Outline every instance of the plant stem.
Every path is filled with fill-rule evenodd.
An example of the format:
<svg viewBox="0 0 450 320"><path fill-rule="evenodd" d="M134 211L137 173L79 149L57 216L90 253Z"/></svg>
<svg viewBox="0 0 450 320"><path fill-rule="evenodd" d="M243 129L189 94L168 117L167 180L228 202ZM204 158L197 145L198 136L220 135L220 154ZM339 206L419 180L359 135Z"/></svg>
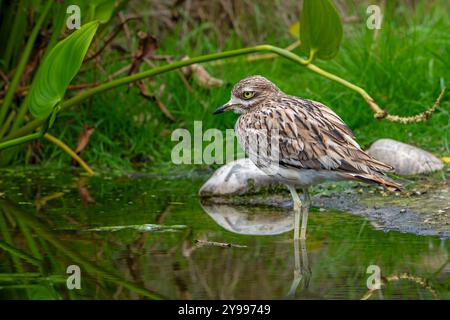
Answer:
<svg viewBox="0 0 450 320"><path fill-rule="evenodd" d="M11 30L2 59L3 61L3 65L8 68L10 66L15 45L16 47L18 43L17 39L18 40L22 40L18 36L19 34L23 35L23 32L20 32L21 26L26 23L24 21L26 10L25 0L21 0L17 4L17 9L15 10L16 14L13 21L12 25ZM14 35L14 42L12 38L13 34Z"/></svg>
<svg viewBox="0 0 450 320"><path fill-rule="evenodd" d="M37 266L41 266L42 261L33 257L19 249L5 242L1 241L0 242L0 248L8 252L13 255L23 259L32 264Z"/></svg>
<svg viewBox="0 0 450 320"><path fill-rule="evenodd" d="M376 104L374 100L364 89L320 68L295 54L287 50L269 45L260 45L258 46L228 51L210 54L179 61L128 76L105 83L80 93L62 103L61 107L61 111L78 104L96 94L102 92L139 80L184 67L189 65L238 56L259 52L271 52L305 67L314 72L324 77L339 83L348 88L360 94L368 104L371 109L375 114L375 118L381 119L385 118L391 121L405 123L423 121L434 111L443 95L443 91L433 107L426 111L415 116L407 117L394 116L390 115ZM24 126L8 135L3 141L16 138L33 131L44 123L45 119L35 119ZM3 143L0 143L0 149L3 149ZM13 142L10 146L18 144Z"/></svg>
<svg viewBox="0 0 450 320"><path fill-rule="evenodd" d="M53 136L48 133L46 133L43 135L45 139L51 142L59 147L76 161L78 162L83 169L87 172L89 176L93 176L94 174L93 170L89 167L85 161L80 157L68 146L65 143Z"/></svg>
<svg viewBox="0 0 450 320"><path fill-rule="evenodd" d="M0 145L0 150L8 148L21 144L37 139L38 139L42 137L42 133L41 132L37 132L35 133L23 136L3 142Z"/></svg>
<svg viewBox="0 0 450 320"><path fill-rule="evenodd" d="M375 114L384 113L384 111L376 104L374 102L373 98L363 89L351 83L346 80L324 70L313 64L307 64L306 68L329 79L339 83L352 90L358 93L365 99L369 106Z"/></svg>
<svg viewBox="0 0 450 320"><path fill-rule="evenodd" d="M0 282L4 283L11 282L47 282L60 283L64 283L68 280L64 276L60 275L42 275L41 273L31 272L29 273L0 273Z"/></svg>
<svg viewBox="0 0 450 320"><path fill-rule="evenodd" d="M107 90L139 80L177 69L193 64L216 60L259 52L272 52L277 54L302 65L306 65L305 60L292 53L287 50L268 45L262 45L253 47L234 50L210 54L176 62L131 75L105 83L96 87L89 89L65 101L62 105L61 110L65 110L70 107L79 103L89 98L93 95ZM16 131L13 132L7 136L4 140L15 138L31 132L44 123L45 119L35 119Z"/></svg>
<svg viewBox="0 0 450 320"><path fill-rule="evenodd" d="M14 75L4 99L4 101L0 109L0 124L3 124L4 119L14 96L15 91L24 71L38 34L53 3L53 1L47 1L47 2L40 15L37 22L32 31L26 45L17 67L15 71Z"/></svg>
<svg viewBox="0 0 450 320"><path fill-rule="evenodd" d="M311 47L310 52L310 54L308 59L306 60L307 64L313 63L311 62L314 60L317 50L318 49L312 49Z"/></svg>
<svg viewBox="0 0 450 320"><path fill-rule="evenodd" d="M11 111L8 116L2 125L1 129L0 130L0 137L4 136L5 133L9 128L16 115L16 113L13 109L12 113Z"/></svg>

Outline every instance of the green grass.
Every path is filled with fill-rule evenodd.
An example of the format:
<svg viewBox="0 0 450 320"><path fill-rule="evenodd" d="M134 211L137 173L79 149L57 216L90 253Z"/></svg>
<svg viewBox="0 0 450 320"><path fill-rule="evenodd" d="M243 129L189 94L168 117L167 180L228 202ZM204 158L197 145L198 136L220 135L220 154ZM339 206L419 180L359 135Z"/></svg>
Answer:
<svg viewBox="0 0 450 320"><path fill-rule="evenodd" d="M51 132L71 146L75 146L82 123L98 126L82 156L87 161L97 167L129 170L134 159L146 159L145 165L170 163L170 152L175 143L170 141L170 135L173 130L180 127L192 129L194 120L203 120L203 131L209 128L232 129L237 116L231 113L216 117L210 114L215 108L228 101L232 85L248 75L260 74L272 80L286 93L319 101L331 107L354 131L358 141L365 148L378 138L392 138L424 148L440 155L448 154L450 150L449 142L450 104L447 92L437 112L427 122L407 125L375 120L365 101L357 94L342 86L283 59L265 60L249 63L242 58L235 62L221 65L206 65L213 76L223 79L227 84L220 88L204 89L193 84L193 93L188 91L176 71L153 78L151 88L157 88L163 83L166 87L161 99L176 118L175 122L168 120L160 111L155 103L140 97L137 88L119 88L97 96L72 111L61 115ZM424 111L433 104L443 85L450 86L450 21L447 16L449 7L446 1L435 1L432 6L422 1L417 3L415 11L407 6L400 6L392 13L387 12L378 37L374 40L374 32L365 27L365 6L358 7L354 13L361 17L360 22L345 25L342 47L337 57L331 61L317 61L319 66L364 88L381 106L392 114L411 115ZM157 53L180 57L185 55L194 56L227 49L235 49L243 46L237 36L231 35L223 48L219 43L209 24L203 24L181 38L180 27L163 39ZM43 154L44 164L66 164L70 161L62 151L42 140L46 147ZM125 65L124 61L118 62L117 55L112 52L103 56L102 64L107 73L112 73ZM285 37L268 37L265 43L283 47L294 41L286 31ZM91 69L78 77L78 82L88 82L95 79ZM107 82L106 75L97 71L97 78Z"/></svg>

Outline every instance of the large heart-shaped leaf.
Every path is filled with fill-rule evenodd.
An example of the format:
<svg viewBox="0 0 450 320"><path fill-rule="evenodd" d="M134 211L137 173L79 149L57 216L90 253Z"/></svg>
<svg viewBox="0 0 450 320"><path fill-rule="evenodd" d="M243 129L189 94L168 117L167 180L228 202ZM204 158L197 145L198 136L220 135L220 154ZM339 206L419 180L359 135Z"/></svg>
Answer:
<svg viewBox="0 0 450 320"><path fill-rule="evenodd" d="M300 50L305 54L311 56L313 52L318 58L326 60L331 59L337 54L342 37L343 32L342 23L339 14L331 0L304 0L300 20L300 37L301 43Z"/></svg>
<svg viewBox="0 0 450 320"><path fill-rule="evenodd" d="M43 118L49 116L54 108L62 99L68 86L79 70L95 33L99 24L98 20L86 24L66 38L58 43L49 53L39 68L36 75L29 93L29 109L33 116L37 118Z"/></svg>

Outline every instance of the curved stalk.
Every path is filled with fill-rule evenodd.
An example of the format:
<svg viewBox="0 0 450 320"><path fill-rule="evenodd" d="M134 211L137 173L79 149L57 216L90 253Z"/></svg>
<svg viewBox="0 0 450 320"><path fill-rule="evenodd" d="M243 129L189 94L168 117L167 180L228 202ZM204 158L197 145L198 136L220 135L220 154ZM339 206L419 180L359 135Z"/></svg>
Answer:
<svg viewBox="0 0 450 320"><path fill-rule="evenodd" d="M78 162L83 169L87 172L89 176L93 176L94 174L93 170L89 167L85 161L80 157L68 146L63 142L55 137L45 132L44 137L45 139L58 146L59 147L76 161Z"/></svg>
<svg viewBox="0 0 450 320"><path fill-rule="evenodd" d="M380 119L385 118L390 121L405 123L423 121L427 119L436 108L442 97L444 92L443 90L432 108L416 116L404 117L390 115L376 104L374 100L364 89L320 68L295 54L287 50L269 45L260 45L258 46L228 51L210 54L179 61L128 76L108 82L87 90L65 101L61 106L62 111L85 100L98 93L139 80L150 77L184 67L189 65L238 56L259 52L271 52L305 67L318 74L333 81L337 82L361 95L375 114L375 118ZM29 133L33 131L44 123L46 119L35 119L16 131L7 136L3 141L16 138ZM4 143L0 143L0 149L4 149Z"/></svg>
<svg viewBox="0 0 450 320"><path fill-rule="evenodd" d="M310 52L310 54L308 59L306 60L307 64L313 63L312 62L315 58L317 50L318 49L312 49L311 47Z"/></svg>

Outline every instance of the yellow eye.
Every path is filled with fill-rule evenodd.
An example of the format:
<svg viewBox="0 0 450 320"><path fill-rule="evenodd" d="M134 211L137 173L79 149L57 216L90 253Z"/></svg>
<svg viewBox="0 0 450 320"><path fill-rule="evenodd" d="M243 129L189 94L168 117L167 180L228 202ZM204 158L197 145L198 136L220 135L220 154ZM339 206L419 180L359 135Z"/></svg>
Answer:
<svg viewBox="0 0 450 320"><path fill-rule="evenodd" d="M255 92L253 91L244 91L243 94L243 98L246 99L251 99L255 94Z"/></svg>

